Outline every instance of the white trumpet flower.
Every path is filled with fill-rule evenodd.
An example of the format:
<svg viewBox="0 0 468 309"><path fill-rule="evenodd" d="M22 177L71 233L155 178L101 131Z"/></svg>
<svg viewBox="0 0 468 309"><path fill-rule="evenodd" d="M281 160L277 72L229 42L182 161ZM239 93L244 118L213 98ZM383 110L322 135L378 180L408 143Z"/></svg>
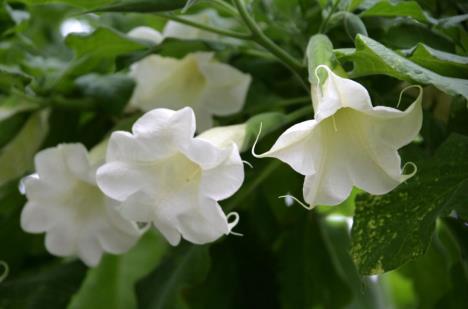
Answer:
<svg viewBox="0 0 468 309"><path fill-rule="evenodd" d="M46 249L51 253L58 256L69 256L76 255L84 261L88 266L96 266L104 252L119 254L125 252L136 242L140 235L135 225L123 219L115 209L115 201L108 199L96 185L95 173L97 166L92 164L89 160L87 151L82 144L63 144L56 147L43 150L36 155L35 160L36 174L26 177L23 182L25 191L28 201L21 214L21 227L26 231L32 233L46 233L45 242Z"/></svg>
<svg viewBox="0 0 468 309"><path fill-rule="evenodd" d="M413 175L404 175L398 150L415 139L422 125L421 91L417 99L405 111L383 106L373 107L367 90L357 82L337 76L326 66L322 65L316 69L326 69L328 76L322 87L312 88L315 119L302 122L291 127L282 134L270 150L257 157L273 157L281 160L288 164L296 171L305 176L303 191L305 201L312 207L319 205L335 205L344 201L350 195L353 185L372 194L384 194L392 190L402 182Z"/></svg>
<svg viewBox="0 0 468 309"><path fill-rule="evenodd" d="M114 132L109 141L107 153L107 163L97 170L97 179L99 187L110 197L122 202L120 210L123 216L131 221L153 223L172 245L177 245L182 237L191 242L198 244L212 242L225 234L229 234L237 222L228 223L228 217L223 212L217 201L227 198L239 190L244 178L243 166L237 147L234 143L220 147L206 139L195 137L195 117L192 109L187 107L177 111L166 109L155 109L145 114L133 125L132 133L120 131Z"/></svg>
<svg viewBox="0 0 468 309"><path fill-rule="evenodd" d="M189 105L194 111L197 117L197 127L200 133L212 126L212 115L224 116L236 113L242 109L251 80L251 77L228 65L214 61L212 53L192 53L182 59L168 58L155 55L151 55L132 65L130 75L136 80L136 86L130 102L131 106L136 107L144 111L148 111L158 107L168 108L176 110Z"/></svg>

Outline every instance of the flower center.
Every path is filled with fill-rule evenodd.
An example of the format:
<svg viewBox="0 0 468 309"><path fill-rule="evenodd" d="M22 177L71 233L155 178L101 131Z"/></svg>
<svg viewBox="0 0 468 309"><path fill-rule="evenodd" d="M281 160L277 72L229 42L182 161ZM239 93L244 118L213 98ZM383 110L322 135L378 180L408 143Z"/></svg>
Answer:
<svg viewBox="0 0 468 309"><path fill-rule="evenodd" d="M80 220L90 219L94 217L98 218L103 211L105 211L105 197L96 185L93 185L86 182L81 181L77 181L76 183L70 191L64 198L63 205L66 205L73 214L73 216Z"/></svg>

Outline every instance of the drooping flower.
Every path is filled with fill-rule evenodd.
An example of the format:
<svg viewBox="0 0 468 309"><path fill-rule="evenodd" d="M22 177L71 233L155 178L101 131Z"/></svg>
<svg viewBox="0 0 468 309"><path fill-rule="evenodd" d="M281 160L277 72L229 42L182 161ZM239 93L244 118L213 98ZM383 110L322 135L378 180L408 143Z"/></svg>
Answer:
<svg viewBox="0 0 468 309"><path fill-rule="evenodd" d="M233 114L241 110L251 81L251 77L228 65L214 61L212 53L203 53L199 52L188 55L182 59L169 58L156 55L151 55L132 65L130 74L136 81L136 87L129 104L144 111L148 111L158 107L173 109L179 109L185 106L190 106L194 111L197 117L197 127L200 132L212 127L212 115L218 115L223 116Z"/></svg>
<svg viewBox="0 0 468 309"><path fill-rule="evenodd" d="M118 131L113 133L108 144L107 161L97 172L98 185L108 196L122 202L120 210L123 216L131 221L152 223L166 238L173 245L177 245L182 237L191 242L201 244L214 241L224 234L229 234L236 222L230 223L217 201L227 198L236 192L242 184L244 176L243 166L237 147L234 143L220 147L208 139L195 137L195 117L192 109L187 107L176 111L165 109L155 109L145 114L133 125L132 133Z"/></svg>
<svg viewBox="0 0 468 309"><path fill-rule="evenodd" d="M59 256L71 256L76 255L91 267L97 265L104 251L116 254L125 253L136 241L141 236L135 225L123 219L115 209L116 202L106 197L97 186L95 173L97 166L89 161L88 152L82 144L63 144L56 147L43 150L36 155L35 160L36 174L26 177L23 182L25 191L28 201L23 209L21 216L21 227L26 231L32 233L46 233L45 246L50 253Z"/></svg>
<svg viewBox="0 0 468 309"><path fill-rule="evenodd" d="M271 149L258 157L275 157L290 165L297 172L305 176L303 191L305 201L312 207L316 205L336 205L346 199L354 186L372 194L386 194L412 175L404 175L398 149L414 140L422 126L421 94L405 111L383 106L373 107L367 90L357 82L337 76L327 67L323 65L316 69L326 69L328 76L322 87L312 88L315 119L302 122L291 127L281 135Z"/></svg>

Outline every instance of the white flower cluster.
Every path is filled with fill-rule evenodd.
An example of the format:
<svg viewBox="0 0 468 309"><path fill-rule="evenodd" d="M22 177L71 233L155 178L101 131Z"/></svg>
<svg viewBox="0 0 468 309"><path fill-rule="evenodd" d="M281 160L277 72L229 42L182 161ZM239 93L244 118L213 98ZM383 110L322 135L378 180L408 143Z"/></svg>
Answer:
<svg viewBox="0 0 468 309"><path fill-rule="evenodd" d="M197 126L200 132L212 125L211 116L231 114L242 108L251 77L227 65L214 61L210 53L194 53L180 60L152 55L135 64L130 72L137 84L130 104L147 112L133 124L132 132L114 131L109 140L90 153L80 144L64 144L42 151L35 156L36 173L24 179L25 192L28 199L21 216L21 228L32 233L46 233L45 244L48 251L59 256L79 256L87 265L96 266L104 252L118 254L127 251L150 225L154 225L171 245L177 245L182 238L196 244L208 243L230 233L238 220L237 213L225 214L218 203L234 194L242 185L244 178L243 162L238 151L244 147L246 124L214 128L196 136ZM283 133L270 150L257 157L275 157L287 163L296 171L305 176L303 191L305 201L312 207L318 204L335 205L345 200L354 186L373 194L383 194L392 190L410 176L404 174L398 149L412 141L420 130L422 119L421 96L405 111L381 106L373 107L367 90L357 82L337 76L327 66L319 66L316 70L325 69L329 75L322 86L312 86L315 119L296 124ZM139 29L131 35L159 42L161 38L152 31ZM106 145L105 157L101 148Z"/></svg>

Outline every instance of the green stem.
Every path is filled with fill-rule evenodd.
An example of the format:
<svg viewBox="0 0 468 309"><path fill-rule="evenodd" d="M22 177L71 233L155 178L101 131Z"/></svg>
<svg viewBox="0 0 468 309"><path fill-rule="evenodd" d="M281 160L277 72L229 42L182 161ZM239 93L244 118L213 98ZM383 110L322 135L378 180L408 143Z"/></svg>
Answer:
<svg viewBox="0 0 468 309"><path fill-rule="evenodd" d="M336 0L336 1L332 7L330 12L327 16L327 17L321 24L318 32L321 33L325 33L327 29L326 28L330 20L332 15L333 15L336 10L338 6L341 1L342 0Z"/></svg>
<svg viewBox="0 0 468 309"><path fill-rule="evenodd" d="M249 14L242 0L233 0L238 10L241 17L246 25L251 31L253 36L253 40L263 47L268 50L280 60L293 71L300 76L302 75L303 67L302 63L289 55L286 51L282 49L266 36L253 19Z"/></svg>
<svg viewBox="0 0 468 309"><path fill-rule="evenodd" d="M211 3L212 3L216 5L227 13L234 16L238 16L238 13L236 9L228 3L221 0L204 0Z"/></svg>
<svg viewBox="0 0 468 309"><path fill-rule="evenodd" d="M216 28L206 25L189 20L172 14L162 13L156 13L155 15L166 19L175 21L179 23L184 24L207 31L239 39L246 40L252 40L252 35L243 33L236 32L228 30Z"/></svg>
<svg viewBox="0 0 468 309"><path fill-rule="evenodd" d="M310 117L311 119L313 115L313 111L312 104L308 105L295 111L287 115L287 122L289 123L294 122L299 119L305 116L310 115L312 116Z"/></svg>

